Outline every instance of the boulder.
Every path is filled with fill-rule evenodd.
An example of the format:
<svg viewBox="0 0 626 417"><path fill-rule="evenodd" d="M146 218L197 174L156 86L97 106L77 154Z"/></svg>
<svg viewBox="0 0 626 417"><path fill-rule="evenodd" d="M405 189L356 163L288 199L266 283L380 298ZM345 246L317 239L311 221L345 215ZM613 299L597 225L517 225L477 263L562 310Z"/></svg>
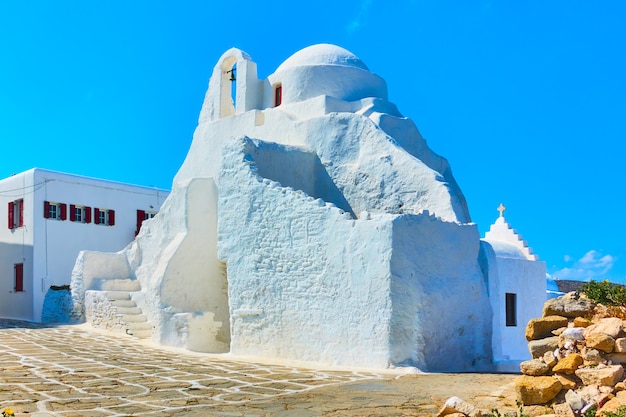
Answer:
<svg viewBox="0 0 626 417"><path fill-rule="evenodd" d="M575 415L571 407L566 403L562 403L560 404L554 404L553 407L554 412L557 417L575 417Z"/></svg>
<svg viewBox="0 0 626 417"><path fill-rule="evenodd" d="M543 358L542 356L543 362L551 368L557 363L557 359L555 356L553 351L549 351L545 353L544 352Z"/></svg>
<svg viewBox="0 0 626 417"><path fill-rule="evenodd" d="M610 353L604 355L604 358L609 361L613 364L626 364L626 353Z"/></svg>
<svg viewBox="0 0 626 417"><path fill-rule="evenodd" d="M436 416L439 417L454 415L459 413L471 417L481 417L482 415L481 411L471 404L465 401L458 397L449 397L446 401Z"/></svg>
<svg viewBox="0 0 626 417"><path fill-rule="evenodd" d="M587 366L594 366L605 363L606 361L598 350L594 349L586 349L586 351L582 354L584 361L584 365Z"/></svg>
<svg viewBox="0 0 626 417"><path fill-rule="evenodd" d="M597 332L599 333L593 333L586 337L585 342L588 348L596 349L606 353L610 353L614 350L615 344L615 339L607 334Z"/></svg>
<svg viewBox="0 0 626 417"><path fill-rule="evenodd" d="M623 381L616 383L614 388L616 392L625 391L626 389L626 385Z"/></svg>
<svg viewBox="0 0 626 417"><path fill-rule="evenodd" d="M565 317L559 316L548 316L540 318L531 319L526 326L526 338L528 341L540 339L547 337L552 336L552 331L567 326L569 320Z"/></svg>
<svg viewBox="0 0 626 417"><path fill-rule="evenodd" d="M581 395L571 389L566 392L565 396L565 400L567 404L571 407L571 409L577 412L581 410L584 407L585 403Z"/></svg>
<svg viewBox="0 0 626 417"><path fill-rule="evenodd" d="M569 328L562 332L559 336L559 347L563 347L570 343L574 345L578 342L585 340L583 334L584 328Z"/></svg>
<svg viewBox="0 0 626 417"><path fill-rule="evenodd" d="M626 351L626 338L617 338L615 341L614 351L620 353L625 353Z"/></svg>
<svg viewBox="0 0 626 417"><path fill-rule="evenodd" d="M520 363L520 368L521 372L525 375L537 376L546 375L550 370L550 366L538 359L532 359Z"/></svg>
<svg viewBox="0 0 626 417"><path fill-rule="evenodd" d="M624 375L624 368L620 365L613 365L609 366L600 366L593 368L582 368L575 371L576 376L580 378L584 385L600 385L613 386L622 380Z"/></svg>
<svg viewBox="0 0 626 417"><path fill-rule="evenodd" d="M528 347L532 358L539 358L541 357L546 353L544 352L553 351L558 348L559 340L559 336L554 336L541 339L537 340L533 340L528 343Z"/></svg>
<svg viewBox="0 0 626 417"><path fill-rule="evenodd" d="M587 339L591 335L595 333L603 333L610 336L614 339L618 338L623 328L623 324L622 320L616 317L609 317L601 319L596 323L584 329L583 336Z"/></svg>
<svg viewBox="0 0 626 417"><path fill-rule="evenodd" d="M593 324L589 319L582 317L575 317L573 321L574 328L575 327L585 328Z"/></svg>
<svg viewBox="0 0 626 417"><path fill-rule="evenodd" d="M592 315L594 304L589 300L584 298L580 298L574 293L569 293L564 296L548 300L544 305L543 312L543 317L548 316L557 315L571 318L580 317L587 317Z"/></svg>
<svg viewBox="0 0 626 417"><path fill-rule="evenodd" d="M574 375L556 374L552 376L561 382L563 390L564 389L574 389L581 383L580 379Z"/></svg>
<svg viewBox="0 0 626 417"><path fill-rule="evenodd" d="M605 403L596 413L596 417L601 417L607 413L615 413L617 410L621 405L621 403L617 398L613 398Z"/></svg>
<svg viewBox="0 0 626 417"><path fill-rule="evenodd" d="M515 388L518 400L522 402L523 405L530 405L543 404L553 399L560 392L562 385L557 379L549 376L538 376L536 377L523 375L515 380Z"/></svg>
<svg viewBox="0 0 626 417"><path fill-rule="evenodd" d="M570 375L575 373L579 366L583 364L583 359L581 355L577 353L573 353L558 361L558 363L552 368L553 372L558 373L562 373Z"/></svg>

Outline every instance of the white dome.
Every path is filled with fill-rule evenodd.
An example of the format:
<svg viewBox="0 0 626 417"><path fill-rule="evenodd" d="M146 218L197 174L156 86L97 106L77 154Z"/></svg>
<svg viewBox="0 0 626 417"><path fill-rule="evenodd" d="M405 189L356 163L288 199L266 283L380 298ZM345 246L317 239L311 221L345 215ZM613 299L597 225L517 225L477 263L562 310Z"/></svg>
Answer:
<svg viewBox="0 0 626 417"><path fill-rule="evenodd" d="M305 48L297 52L287 59L277 68L276 73L290 68L307 66L332 65L358 68L364 70L369 71L368 67L355 55L347 50L338 46L330 44L317 44Z"/></svg>
<svg viewBox="0 0 626 417"><path fill-rule="evenodd" d="M524 253L519 248L512 244L507 242L501 241L488 240L488 242L492 247L497 257L502 258L527 259Z"/></svg>

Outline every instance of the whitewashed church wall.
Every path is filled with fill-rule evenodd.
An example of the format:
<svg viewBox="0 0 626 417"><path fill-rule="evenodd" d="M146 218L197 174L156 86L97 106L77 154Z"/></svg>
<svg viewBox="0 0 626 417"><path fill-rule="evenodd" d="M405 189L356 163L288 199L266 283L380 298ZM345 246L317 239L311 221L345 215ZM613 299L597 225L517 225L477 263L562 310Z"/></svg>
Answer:
<svg viewBox="0 0 626 417"><path fill-rule="evenodd" d="M301 360L329 364L387 367L389 358L389 261L391 246L391 215L356 221L341 210L320 200L256 175L255 162L250 156L251 140L241 140L226 149L220 185L219 212L219 257L226 261L229 284L229 298L232 324L231 353L236 354Z"/></svg>
<svg viewBox="0 0 626 417"><path fill-rule="evenodd" d="M424 371L450 371L486 369L491 365L491 315L486 285L478 263L479 237L477 227L473 224L448 223L427 214L417 215L404 215L394 219L391 293L392 297L391 343L392 349L392 363L403 363L415 366Z"/></svg>

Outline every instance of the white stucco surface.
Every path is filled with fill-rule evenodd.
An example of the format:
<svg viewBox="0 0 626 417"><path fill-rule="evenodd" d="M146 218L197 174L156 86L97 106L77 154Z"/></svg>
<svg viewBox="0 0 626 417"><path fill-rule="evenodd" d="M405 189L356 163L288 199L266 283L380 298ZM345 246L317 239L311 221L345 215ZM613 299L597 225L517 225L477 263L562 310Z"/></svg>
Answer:
<svg viewBox="0 0 626 417"><path fill-rule="evenodd" d="M446 160L429 149L414 123L389 102L386 83L353 54L338 46L323 44L303 49L286 60L266 79L257 79L257 67L248 54L235 48L226 51L215 65L188 155L174 179L172 191L157 217L145 223L134 242L117 255L123 255L141 289L132 296L153 327L152 337L155 342L206 352L231 352L240 355L308 361L322 364L382 367L409 365L425 370L477 370L491 362L492 306L488 298L491 276L497 277L495 264L479 264L480 242L476 225L471 223L467 204ZM79 288L90 280L77 261L73 283Z"/></svg>

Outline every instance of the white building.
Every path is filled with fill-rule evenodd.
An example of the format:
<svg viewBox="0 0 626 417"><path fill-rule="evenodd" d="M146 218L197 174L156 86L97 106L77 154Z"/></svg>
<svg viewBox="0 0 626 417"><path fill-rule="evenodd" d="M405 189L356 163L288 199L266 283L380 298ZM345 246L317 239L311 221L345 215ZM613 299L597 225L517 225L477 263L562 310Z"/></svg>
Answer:
<svg viewBox="0 0 626 417"><path fill-rule="evenodd" d="M489 298L493 313L492 332L492 341L493 361L499 370L519 372L519 363L530 358L525 336L526 325L530 319L541 317L543 305L546 300L546 266L516 231L507 222L503 214L506 207L499 205L500 215L481 241L481 264L488 283Z"/></svg>
<svg viewBox="0 0 626 417"><path fill-rule="evenodd" d="M41 321L44 297L51 286L69 285L72 269L79 251L83 249L108 252L121 250L133 240L143 220L156 214L169 192L160 189L130 185L35 168L0 180L0 217L5 219L0 231L0 317Z"/></svg>
<svg viewBox="0 0 626 417"><path fill-rule="evenodd" d="M288 58L266 79L257 78L256 65L246 53L234 48L224 53L215 65L189 153L174 180L173 188L158 217L145 226L134 242L118 254L80 253L72 276L73 317L109 328L131 328L120 322L115 296L106 290L129 288L129 297L148 322L154 342L206 352L220 352L330 364L376 367L412 365L426 371L454 371L483 369L492 365L492 305L489 299L489 279L500 279L494 271L505 263L495 256L480 263L481 239L447 161L429 149L414 123L402 115L388 99L386 83L353 54L342 48L327 44L308 47Z"/></svg>

